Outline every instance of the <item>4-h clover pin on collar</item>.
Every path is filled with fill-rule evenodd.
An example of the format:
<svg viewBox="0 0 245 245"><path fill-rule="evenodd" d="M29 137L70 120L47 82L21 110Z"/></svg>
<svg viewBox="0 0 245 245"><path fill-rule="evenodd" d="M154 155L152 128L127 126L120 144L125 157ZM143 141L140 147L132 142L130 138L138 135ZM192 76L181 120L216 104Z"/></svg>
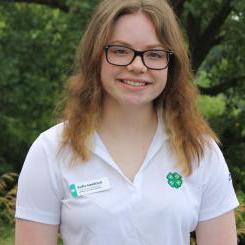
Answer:
<svg viewBox="0 0 245 245"><path fill-rule="evenodd" d="M168 184L173 188L177 188L181 187L182 183L183 183L182 176L180 175L176 172L172 172L168 173L167 177L166 177L168 181Z"/></svg>

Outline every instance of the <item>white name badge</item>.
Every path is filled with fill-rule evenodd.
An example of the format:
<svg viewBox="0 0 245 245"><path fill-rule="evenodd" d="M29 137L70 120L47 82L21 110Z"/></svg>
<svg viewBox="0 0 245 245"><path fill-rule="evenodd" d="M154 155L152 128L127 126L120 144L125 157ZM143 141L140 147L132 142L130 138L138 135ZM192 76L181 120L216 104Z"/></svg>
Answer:
<svg viewBox="0 0 245 245"><path fill-rule="evenodd" d="M103 178L90 180L90 181L83 182L76 184L71 184L69 187L72 196L75 197L83 196L88 194L102 191L109 190L111 187L108 178L104 177Z"/></svg>

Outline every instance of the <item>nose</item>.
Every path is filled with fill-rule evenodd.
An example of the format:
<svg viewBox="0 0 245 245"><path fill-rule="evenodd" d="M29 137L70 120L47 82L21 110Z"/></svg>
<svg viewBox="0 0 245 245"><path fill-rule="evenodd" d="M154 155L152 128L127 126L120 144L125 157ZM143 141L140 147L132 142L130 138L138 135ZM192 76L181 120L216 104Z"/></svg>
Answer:
<svg viewBox="0 0 245 245"><path fill-rule="evenodd" d="M145 66L143 62L142 57L138 56L136 56L132 63L127 66L127 68L129 71L133 71L137 73L143 73L147 71L147 67Z"/></svg>

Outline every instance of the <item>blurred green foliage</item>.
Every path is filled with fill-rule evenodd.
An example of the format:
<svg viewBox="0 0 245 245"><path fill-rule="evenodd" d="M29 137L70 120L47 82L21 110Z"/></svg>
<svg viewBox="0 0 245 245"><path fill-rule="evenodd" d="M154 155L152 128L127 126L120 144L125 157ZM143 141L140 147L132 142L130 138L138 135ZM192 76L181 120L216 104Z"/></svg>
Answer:
<svg viewBox="0 0 245 245"><path fill-rule="evenodd" d="M75 51L87 22L98 0L77 0L45 1L50 4L44 5L33 4L29 1L18 3L4 0L0 2L0 146L0 220L8 221L13 218L13 206L16 189L16 182L15 175L3 173L10 172L19 172L29 147L38 134L54 124L53 111L63 89L64 82L72 70ZM244 204L245 181L245 61L245 0L191 0L185 2L183 6L178 10L180 22L188 40L194 65L196 76L196 83L199 87L202 94L199 101L200 108L205 117L220 137L223 143L221 147L232 173L234 186L238 192L240 201ZM244 205L237 212L237 221L240 234L244 234ZM224 19L220 28L217 28L218 23L225 11L218 11L229 2L231 10ZM209 43L204 34L209 33L214 39ZM214 28L216 23L217 33L209 26ZM52 2L59 3L52 6ZM177 1L170 1L174 4Z"/></svg>
<svg viewBox="0 0 245 245"><path fill-rule="evenodd" d="M62 89L65 78L72 68L73 58L73 54L78 43L85 20L81 17L80 19L72 15L66 14L57 9L52 9L42 6L26 4L0 4L0 67L1 71L0 76L0 89L1 93L0 102L0 128L5 130L0 130L0 138L2 139L0 151L0 173L9 170L19 170L24 159L25 154L31 143L40 132L49 127L52 123L52 112L56 101ZM8 162L8 167L2 164Z"/></svg>
<svg viewBox="0 0 245 245"><path fill-rule="evenodd" d="M0 1L0 129L1 146L0 151L0 174L9 171L20 171L27 151L33 141L39 133L54 124L53 111L61 93L65 81L72 69L75 51L86 24L98 0L61 0L57 6L40 5L29 3L17 3L13 1ZM236 189L245 190L245 141L245 46L245 2L241 0L209 0L205 1L197 0L185 1L179 18L188 38L193 60L198 60L198 49L207 46L206 40L200 39L212 22L213 18L225 3L229 1L232 10L225 18L224 22L216 34L215 39L203 57L201 64L196 72L196 82L202 93L199 103L204 116L209 120L210 124L220 136L223 143L222 149L233 174ZM216 19L217 24L221 17L221 13Z"/></svg>
<svg viewBox="0 0 245 245"><path fill-rule="evenodd" d="M0 175L0 225L4 223L5 223L13 224L14 218L13 220L15 209L16 194L17 186L16 187L17 180L17 175L18 174L9 172L2 175Z"/></svg>

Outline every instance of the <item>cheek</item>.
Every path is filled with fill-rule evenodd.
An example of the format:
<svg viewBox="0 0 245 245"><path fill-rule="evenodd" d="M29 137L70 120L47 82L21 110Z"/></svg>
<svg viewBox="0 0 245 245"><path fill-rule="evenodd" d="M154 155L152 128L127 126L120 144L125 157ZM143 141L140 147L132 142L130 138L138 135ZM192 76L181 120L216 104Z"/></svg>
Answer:
<svg viewBox="0 0 245 245"><path fill-rule="evenodd" d="M115 70L114 66L110 65L105 59L104 56L101 63L101 70L100 74L101 76L101 80L102 84L104 84L113 78L116 74L115 75Z"/></svg>
<svg viewBox="0 0 245 245"><path fill-rule="evenodd" d="M168 76L168 71L167 69L163 71L162 70L161 74L158 74L158 79L157 77L158 83L157 82L158 86L158 87L161 93L163 91L166 85Z"/></svg>

